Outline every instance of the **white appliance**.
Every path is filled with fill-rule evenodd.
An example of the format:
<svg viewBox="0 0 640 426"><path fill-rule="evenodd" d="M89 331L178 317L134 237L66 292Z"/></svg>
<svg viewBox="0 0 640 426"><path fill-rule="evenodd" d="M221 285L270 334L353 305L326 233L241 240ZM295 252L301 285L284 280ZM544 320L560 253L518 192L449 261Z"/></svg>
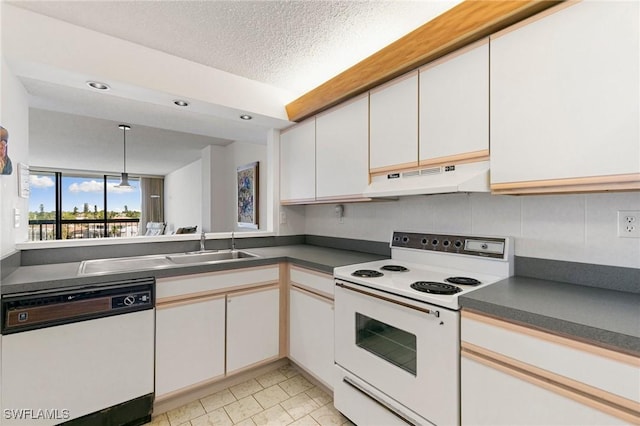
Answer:
<svg viewBox="0 0 640 426"><path fill-rule="evenodd" d="M386 174L373 176L371 182L364 191L365 196L375 198L428 194L433 194L463 192L490 192L489 161L480 161L472 163L440 166L426 166L415 170L391 172Z"/></svg>
<svg viewBox="0 0 640 426"><path fill-rule="evenodd" d="M359 426L404 424L445 426L460 424L460 319L458 297L513 275L513 254L512 239L505 237L486 237L395 231L391 241L391 259L335 268L335 356L337 379L334 384L334 402L337 409Z"/></svg>
<svg viewBox="0 0 640 426"><path fill-rule="evenodd" d="M150 420L154 393L154 380L155 278L143 278L59 291L6 295L2 296L2 365L1 371L2 425L52 425L72 420L75 425L131 425L142 424Z"/></svg>

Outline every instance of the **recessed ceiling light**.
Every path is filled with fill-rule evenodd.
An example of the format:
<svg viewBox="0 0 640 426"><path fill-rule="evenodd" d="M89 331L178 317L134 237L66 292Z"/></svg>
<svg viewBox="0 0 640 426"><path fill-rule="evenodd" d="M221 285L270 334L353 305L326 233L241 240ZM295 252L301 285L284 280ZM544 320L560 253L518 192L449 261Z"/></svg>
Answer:
<svg viewBox="0 0 640 426"><path fill-rule="evenodd" d="M107 84L95 81L87 81L86 84L90 87L99 90L109 90L110 88Z"/></svg>
<svg viewBox="0 0 640 426"><path fill-rule="evenodd" d="M187 101L181 100L175 100L173 103L178 106L183 107L189 106L189 103Z"/></svg>
<svg viewBox="0 0 640 426"><path fill-rule="evenodd" d="M245 114L244 114L239 117L243 120L251 120L252 118L252 116Z"/></svg>

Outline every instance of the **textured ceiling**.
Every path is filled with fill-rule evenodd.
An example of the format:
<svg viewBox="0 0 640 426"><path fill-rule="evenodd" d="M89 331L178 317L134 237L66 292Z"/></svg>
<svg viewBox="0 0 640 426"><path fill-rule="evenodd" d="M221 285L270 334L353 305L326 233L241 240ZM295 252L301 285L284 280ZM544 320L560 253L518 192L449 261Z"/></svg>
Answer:
<svg viewBox="0 0 640 426"><path fill-rule="evenodd" d="M460 1L362 1L301 0L297 1L30 1L8 2L19 7L126 40L238 75L303 94L450 8Z"/></svg>
<svg viewBox="0 0 640 426"><path fill-rule="evenodd" d="M293 95L287 102L312 89L452 7L460 1L402 1L338 1L324 0L272 1L34 1L23 0L6 2L14 6L242 77L288 91ZM91 143L97 143L99 138L87 137L91 126L108 129L121 120L142 128L138 135L142 142L147 137L154 139L154 153L162 153L162 158L145 155L133 173L165 174L193 161L203 143L224 145L236 140L265 144L269 120L238 121L237 112L229 105L211 105L198 111L151 104L147 99L128 99L89 92L63 84L57 77L45 78L18 75L30 95L30 106L39 110L32 114L32 121L60 119L78 134L57 139L84 165L81 169L93 168L89 160ZM46 122L31 124L34 135L31 151L33 157L51 164L36 162L46 166L73 168L55 157L38 138L60 131L61 127ZM117 164L118 150L103 153L105 160L113 155L112 163ZM184 147L172 143L180 134L186 135ZM287 122L280 119L270 127L282 128ZM115 57L113 66L121 66Z"/></svg>

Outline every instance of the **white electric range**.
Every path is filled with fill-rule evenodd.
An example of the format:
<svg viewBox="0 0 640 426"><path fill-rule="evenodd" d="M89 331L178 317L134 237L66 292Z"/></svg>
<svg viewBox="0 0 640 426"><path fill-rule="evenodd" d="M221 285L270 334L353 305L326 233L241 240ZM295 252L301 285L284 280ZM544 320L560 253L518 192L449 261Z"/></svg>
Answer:
<svg viewBox="0 0 640 426"><path fill-rule="evenodd" d="M335 406L356 424L365 425L420 424L455 425L460 423L460 352L460 331L459 296L492 284L513 274L513 244L511 238L395 231L391 239L391 259L335 268L335 356L337 376L334 392Z"/></svg>

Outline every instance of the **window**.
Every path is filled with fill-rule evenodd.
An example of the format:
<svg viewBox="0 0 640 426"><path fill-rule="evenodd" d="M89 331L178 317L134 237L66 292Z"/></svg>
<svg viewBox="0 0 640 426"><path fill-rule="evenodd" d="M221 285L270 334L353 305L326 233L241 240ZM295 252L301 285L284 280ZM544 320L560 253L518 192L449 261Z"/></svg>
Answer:
<svg viewBox="0 0 640 426"><path fill-rule="evenodd" d="M404 370L415 376L417 371L416 356L416 336L410 333L369 317L360 313L356 313L356 344L360 347Z"/></svg>
<svg viewBox="0 0 640 426"><path fill-rule="evenodd" d="M31 170L31 189L29 213L29 240L34 241L52 239L68 239L137 236L141 207L141 195L139 178L129 178L133 188L118 188L119 178L105 175L91 175L56 172L43 172Z"/></svg>
<svg viewBox="0 0 640 426"><path fill-rule="evenodd" d="M57 207L56 198L56 173L50 172L38 172L32 171L30 175L29 223L29 240L32 241L57 239L58 231L56 228Z"/></svg>

